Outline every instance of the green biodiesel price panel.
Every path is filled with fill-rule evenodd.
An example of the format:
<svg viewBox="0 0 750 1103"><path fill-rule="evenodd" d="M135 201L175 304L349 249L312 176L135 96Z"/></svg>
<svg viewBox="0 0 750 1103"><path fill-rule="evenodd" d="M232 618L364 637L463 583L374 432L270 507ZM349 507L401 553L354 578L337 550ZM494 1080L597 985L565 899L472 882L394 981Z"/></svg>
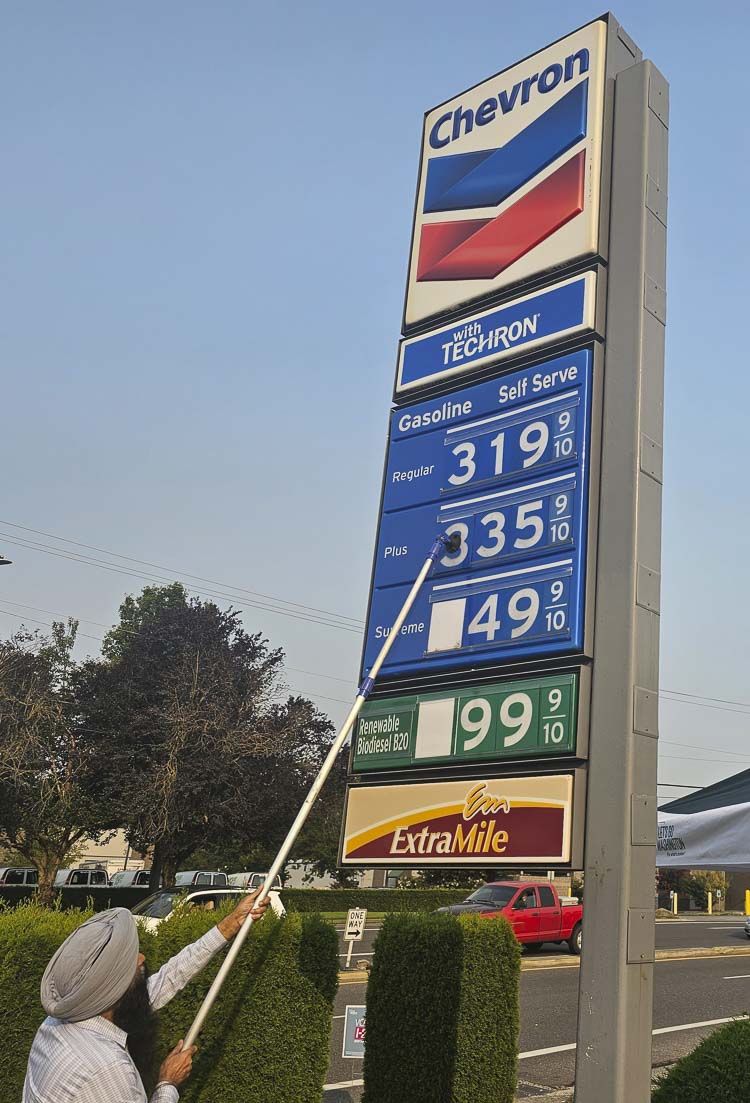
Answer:
<svg viewBox="0 0 750 1103"><path fill-rule="evenodd" d="M442 764L449 765L547 755L575 754L578 698L578 673L534 677L475 687L459 687L454 690L370 701L364 706L357 726L353 771L360 772Z"/></svg>

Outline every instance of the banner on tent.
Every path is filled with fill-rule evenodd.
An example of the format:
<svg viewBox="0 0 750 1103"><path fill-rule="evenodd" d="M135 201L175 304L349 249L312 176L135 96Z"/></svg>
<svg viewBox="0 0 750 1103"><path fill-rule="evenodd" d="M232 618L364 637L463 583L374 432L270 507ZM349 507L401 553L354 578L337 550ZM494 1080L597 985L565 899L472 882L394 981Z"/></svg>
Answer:
<svg viewBox="0 0 750 1103"><path fill-rule="evenodd" d="M750 802L686 814L659 812L657 843L657 867L681 869L739 870L750 869Z"/></svg>

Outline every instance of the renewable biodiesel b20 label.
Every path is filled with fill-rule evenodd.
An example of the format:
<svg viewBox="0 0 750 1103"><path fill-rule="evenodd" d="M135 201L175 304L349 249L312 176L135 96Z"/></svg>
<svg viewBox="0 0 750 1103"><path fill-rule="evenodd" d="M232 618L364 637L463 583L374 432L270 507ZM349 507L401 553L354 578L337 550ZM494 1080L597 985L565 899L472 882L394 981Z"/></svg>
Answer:
<svg viewBox="0 0 750 1103"><path fill-rule="evenodd" d="M574 754L576 749L576 731L578 675L571 673L511 681L475 687L461 687L448 691L370 701L364 706L357 728L353 765L354 772L407 768L412 766L461 764L467 762L496 761L542 755Z"/></svg>

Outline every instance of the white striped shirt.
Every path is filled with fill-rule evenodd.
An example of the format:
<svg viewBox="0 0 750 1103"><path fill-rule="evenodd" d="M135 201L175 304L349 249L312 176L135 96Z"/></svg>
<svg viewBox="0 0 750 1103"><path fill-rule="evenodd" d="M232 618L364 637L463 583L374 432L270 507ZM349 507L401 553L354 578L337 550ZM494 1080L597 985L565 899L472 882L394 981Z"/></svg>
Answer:
<svg viewBox="0 0 750 1103"><path fill-rule="evenodd" d="M22 1103L147 1103L141 1079L126 1047L127 1035L116 1025L100 1016L69 1024L50 1016L46 1018L38 1030L30 1053ZM207 934L172 957L147 983L152 1007L157 1010L167 1004L228 942L215 926ZM150 1099L150 1103L177 1103L180 1094L174 1084L158 1084Z"/></svg>

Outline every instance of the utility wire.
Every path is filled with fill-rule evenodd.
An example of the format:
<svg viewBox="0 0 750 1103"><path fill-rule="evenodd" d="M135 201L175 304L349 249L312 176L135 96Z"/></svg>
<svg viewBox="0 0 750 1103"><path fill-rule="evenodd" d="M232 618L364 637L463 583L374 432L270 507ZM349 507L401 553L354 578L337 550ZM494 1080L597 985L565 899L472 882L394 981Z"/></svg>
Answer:
<svg viewBox="0 0 750 1103"><path fill-rule="evenodd" d="M665 692L685 697L707 701L717 702L723 704L742 706L750 708L750 702L738 701L727 699L687 693L683 691L665 690Z"/></svg>
<svg viewBox="0 0 750 1103"><path fill-rule="evenodd" d="M692 749L704 750L713 753L721 753L741 757L746 759L750 756L741 752L727 750L717 747L710 747L660 738L658 742L661 745L667 744L673 746L686 747Z"/></svg>
<svg viewBox="0 0 750 1103"><path fill-rule="evenodd" d="M0 607L0 613L16 618L24 622L27 621L48 627L53 627L50 622L45 621L19 614ZM351 704L350 700L335 698L310 691L304 691L304 695L332 702L347 704ZM103 638L79 631L78 635L103 643ZM47 612L54 616L57 615L48 610L38 609L37 611ZM87 621L87 623L92 623L97 624L101 622ZM286 670L292 670L296 668L285 667ZM85 618L71 618L83 620ZM21 604L11 602L8 604ZM26 608L35 608L29 606Z"/></svg>
<svg viewBox="0 0 750 1103"><path fill-rule="evenodd" d="M294 612L256 601L240 597L236 594L211 590L204 587L198 588L182 583L189 592L215 598L218 600L234 602L241 601L242 605L273 613L301 621L346 631L361 636L361 629L342 622L326 620L321 617ZM53 549L37 542L21 540L0 533L11 544L90 566L96 566L108 571L129 577L156 583L167 583L174 582L175 578L171 576L159 576L136 571L106 563L60 549Z"/></svg>
<svg viewBox="0 0 750 1103"><path fill-rule="evenodd" d="M337 620L345 620L362 627L364 623L361 619L335 613L329 610L314 607L280 598L193 574L104 549L82 542L73 540L13 522L0 520L0 524L47 537L58 542L65 543L129 562L163 571L210 584L222 589L233 590L254 598L259 598L286 605L309 612L319 613Z"/></svg>
<svg viewBox="0 0 750 1103"><path fill-rule="evenodd" d="M13 617L22 621L23 622L29 621L35 624L43 625L47 627L52 627L52 625L48 622L18 614L6 609L0 607L0 613ZM101 644L103 641L102 637L94 636L83 632L79 632L78 635L95 640Z"/></svg>

